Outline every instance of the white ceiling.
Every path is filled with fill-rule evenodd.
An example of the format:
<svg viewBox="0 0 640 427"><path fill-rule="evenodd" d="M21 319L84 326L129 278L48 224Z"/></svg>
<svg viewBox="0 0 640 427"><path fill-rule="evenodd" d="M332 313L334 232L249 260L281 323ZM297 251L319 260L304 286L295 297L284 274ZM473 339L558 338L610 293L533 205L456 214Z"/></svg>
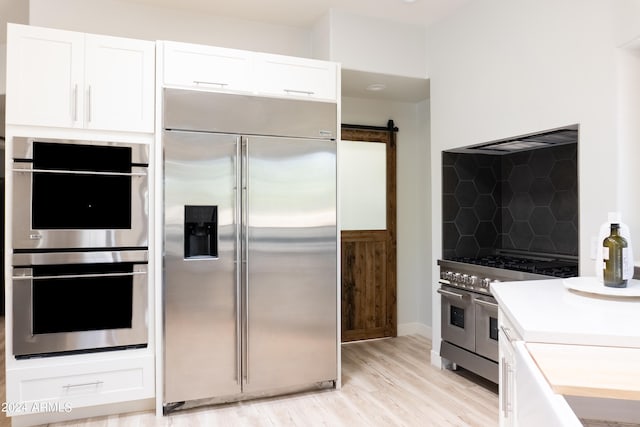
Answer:
<svg viewBox="0 0 640 427"><path fill-rule="evenodd" d="M257 21L283 25L307 27L314 23L332 8L360 15L374 17L411 24L427 26L445 16L470 0L416 0L409 2L402 0L121 0L126 1L200 12L239 19Z"/></svg>

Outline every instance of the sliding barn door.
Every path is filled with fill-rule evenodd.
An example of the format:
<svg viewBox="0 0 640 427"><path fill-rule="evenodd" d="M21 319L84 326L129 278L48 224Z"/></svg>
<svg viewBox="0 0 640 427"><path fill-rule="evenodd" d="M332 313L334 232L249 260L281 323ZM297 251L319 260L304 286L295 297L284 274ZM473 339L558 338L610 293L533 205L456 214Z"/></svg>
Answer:
<svg viewBox="0 0 640 427"><path fill-rule="evenodd" d="M390 120L388 128L377 128L343 125L340 149L340 169L342 304L342 342L396 336L397 332L396 295L396 155L395 133L397 129Z"/></svg>

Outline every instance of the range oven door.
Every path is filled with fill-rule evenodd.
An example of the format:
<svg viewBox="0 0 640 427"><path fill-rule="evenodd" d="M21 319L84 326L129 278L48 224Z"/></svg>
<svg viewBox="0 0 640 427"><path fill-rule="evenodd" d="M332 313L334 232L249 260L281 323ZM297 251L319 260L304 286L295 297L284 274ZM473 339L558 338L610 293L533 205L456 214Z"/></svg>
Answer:
<svg viewBox="0 0 640 427"><path fill-rule="evenodd" d="M498 348L498 304L494 298L489 296L475 296L474 299L476 322L476 353L493 361L498 362Z"/></svg>
<svg viewBox="0 0 640 427"><path fill-rule="evenodd" d="M147 251L19 254L14 256L13 278L13 353L17 358L74 352L83 352L146 346L148 340L147 301L148 290L147 267Z"/></svg>
<svg viewBox="0 0 640 427"><path fill-rule="evenodd" d="M441 296L441 332L443 340L455 345L473 352L475 351L475 307L471 293L443 285L437 291Z"/></svg>
<svg viewBox="0 0 640 427"><path fill-rule="evenodd" d="M22 138L16 137L14 141L13 160L13 249L22 250L144 247L148 245L148 146L143 144Z"/></svg>

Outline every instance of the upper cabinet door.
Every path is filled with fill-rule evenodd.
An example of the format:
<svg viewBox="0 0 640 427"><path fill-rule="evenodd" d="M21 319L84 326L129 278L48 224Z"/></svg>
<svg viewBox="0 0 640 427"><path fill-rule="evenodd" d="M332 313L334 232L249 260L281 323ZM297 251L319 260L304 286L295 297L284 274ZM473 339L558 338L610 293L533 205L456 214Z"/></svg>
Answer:
<svg viewBox="0 0 640 427"><path fill-rule="evenodd" d="M252 78L252 53L247 51L173 42L164 42L164 85L189 87L210 90L240 92L249 92L253 91Z"/></svg>
<svg viewBox="0 0 640 427"><path fill-rule="evenodd" d="M282 96L300 97L334 101L337 99L337 64L332 62L301 58L266 54L258 55L256 63L256 75L258 76L257 91L261 93Z"/></svg>
<svg viewBox="0 0 640 427"><path fill-rule="evenodd" d="M138 132L154 132L154 121L155 43L145 41L95 35L23 25L9 24L7 46L7 124Z"/></svg>
<svg viewBox="0 0 640 427"><path fill-rule="evenodd" d="M83 96L85 102L84 115L86 127L91 129L145 132L154 132L154 103L155 43L146 41L86 34L85 45L85 86Z"/></svg>
<svg viewBox="0 0 640 427"><path fill-rule="evenodd" d="M84 34L80 33L13 24L8 26L7 49L7 97L6 124L66 127L82 127L83 109L81 98L84 84L83 80L84 64L83 58L84 44Z"/></svg>

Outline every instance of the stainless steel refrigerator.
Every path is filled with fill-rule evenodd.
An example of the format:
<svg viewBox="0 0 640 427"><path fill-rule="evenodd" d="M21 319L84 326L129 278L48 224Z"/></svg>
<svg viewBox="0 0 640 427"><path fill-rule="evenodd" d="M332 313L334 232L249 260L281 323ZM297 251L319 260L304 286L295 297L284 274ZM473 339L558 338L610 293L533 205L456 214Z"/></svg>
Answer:
<svg viewBox="0 0 640 427"><path fill-rule="evenodd" d="M336 105L332 103L257 97L165 88L163 95L164 209L164 405L166 411L186 401L227 401L268 394L277 394L322 384L332 386L337 378L337 301L336 152Z"/></svg>

